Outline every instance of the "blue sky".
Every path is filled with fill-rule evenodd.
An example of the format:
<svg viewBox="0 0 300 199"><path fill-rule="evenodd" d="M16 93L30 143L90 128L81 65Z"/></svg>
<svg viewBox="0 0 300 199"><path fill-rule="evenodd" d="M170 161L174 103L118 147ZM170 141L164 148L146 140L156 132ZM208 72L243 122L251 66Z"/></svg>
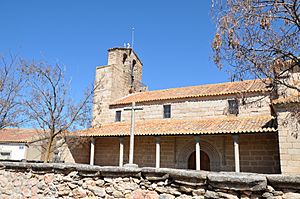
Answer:
<svg viewBox="0 0 300 199"><path fill-rule="evenodd" d="M58 62L66 66L67 71L66 76L72 79L72 95L76 98L80 98L83 89L92 83L96 66L107 64L107 49L113 47L121 47L123 43L131 41L131 28L135 27L135 38L134 49L144 64L143 81L151 90L228 81L230 77L223 71L219 71L210 59L212 52L210 48L214 33L214 25L211 20L210 13L211 0L194 0L182 1L160 0L144 1L138 0L116 1L90 0L82 1L76 0L53 0L49 1L31 0L22 1L12 0L3 0L0 4L0 22L1 26L0 39L0 54L10 51L28 59L45 60L52 63Z"/></svg>

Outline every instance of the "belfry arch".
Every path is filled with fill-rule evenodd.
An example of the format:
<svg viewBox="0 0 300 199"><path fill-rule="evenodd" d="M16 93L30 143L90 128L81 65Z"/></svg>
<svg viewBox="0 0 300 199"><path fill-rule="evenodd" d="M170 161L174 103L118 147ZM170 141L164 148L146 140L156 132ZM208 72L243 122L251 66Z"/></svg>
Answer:
<svg viewBox="0 0 300 199"><path fill-rule="evenodd" d="M201 140L200 143L200 147L201 151L205 152L208 156L210 161L210 170L213 171L220 171L221 165L221 157L219 153L215 147L213 145L206 141ZM191 140L181 147L177 155L177 167L180 168L184 169L188 169L188 164L190 156L195 152L195 141L193 140Z"/></svg>

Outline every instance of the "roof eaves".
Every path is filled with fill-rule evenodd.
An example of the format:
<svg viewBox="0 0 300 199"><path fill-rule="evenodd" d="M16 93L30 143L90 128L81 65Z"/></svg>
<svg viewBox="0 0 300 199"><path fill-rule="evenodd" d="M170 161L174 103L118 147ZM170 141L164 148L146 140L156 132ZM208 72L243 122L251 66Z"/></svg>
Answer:
<svg viewBox="0 0 300 199"><path fill-rule="evenodd" d="M138 132L134 135L139 136L151 136L160 135L165 136L184 135L207 135L226 134L242 134L261 133L274 133L278 131L277 129L268 127L269 128L253 129L241 129L233 130L209 131L199 131L179 132L164 132L162 133L158 132L144 133L140 133ZM87 135L89 134L81 135L79 136L81 137L110 137L125 136L129 136L129 134L127 133L119 133L115 134L93 134Z"/></svg>
<svg viewBox="0 0 300 199"><path fill-rule="evenodd" d="M217 93L209 94L191 95L184 96L180 97L171 97L163 98L139 100L135 100L136 104L137 103L146 102L162 101L167 100L185 99L190 98L195 98L215 96L219 96L235 94L240 93L255 93L264 92L268 92L271 90L269 89L254 89L254 90L234 92ZM122 100L127 98L128 97L133 96L131 95L124 97L118 100L117 102L112 102L114 103L110 104L111 106L120 105L124 105L131 104L131 101L135 101L133 100L130 100L130 102L118 102L118 101L122 101Z"/></svg>
<svg viewBox="0 0 300 199"><path fill-rule="evenodd" d="M1 144L14 143L25 143L25 144L29 142L25 140L1 140L0 142Z"/></svg>
<svg viewBox="0 0 300 199"><path fill-rule="evenodd" d="M294 98L296 99L280 99L272 101L272 104L276 105L285 104L300 103L300 99Z"/></svg>

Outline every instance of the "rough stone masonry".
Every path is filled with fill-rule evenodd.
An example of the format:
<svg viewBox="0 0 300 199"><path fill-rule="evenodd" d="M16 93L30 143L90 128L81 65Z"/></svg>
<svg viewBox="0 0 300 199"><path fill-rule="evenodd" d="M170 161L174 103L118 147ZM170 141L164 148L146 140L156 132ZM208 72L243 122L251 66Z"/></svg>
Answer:
<svg viewBox="0 0 300 199"><path fill-rule="evenodd" d="M0 192L1 198L12 198L16 199L21 198L104 198L108 199L112 198L143 199L190 199L219 198L236 199L240 198L247 199L261 198L272 199L296 199L300 198L300 176L274 175L266 175L250 173L216 172L194 171L171 169L104 167L79 164L37 163L11 162L1 162L0 179Z"/></svg>

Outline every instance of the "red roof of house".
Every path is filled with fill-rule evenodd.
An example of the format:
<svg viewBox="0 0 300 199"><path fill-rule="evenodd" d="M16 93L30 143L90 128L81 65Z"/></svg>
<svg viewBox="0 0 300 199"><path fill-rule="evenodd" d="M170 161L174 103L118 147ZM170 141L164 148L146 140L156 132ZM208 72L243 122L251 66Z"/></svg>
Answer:
<svg viewBox="0 0 300 199"><path fill-rule="evenodd" d="M253 133L276 132L277 130L272 116L267 115L265 116L241 117L234 116L219 118L215 118L196 120L182 120L168 119L146 120L142 120L136 121L135 126L135 135L182 135L205 134L224 134L247 133ZM77 135L82 136L128 136L130 133L130 122L116 122L114 123L101 125L100 127L96 127L77 132Z"/></svg>
<svg viewBox="0 0 300 199"><path fill-rule="evenodd" d="M259 79L253 80L247 80L236 82L230 82L214 84L210 84L195 86L168 89L142 92L131 94L123 98L114 101L111 105L116 105L129 104L133 102L143 102L164 100L175 99L194 98L212 96L228 95L233 94L243 93L266 92L270 91L270 89L266 87L266 78L264 81Z"/></svg>
<svg viewBox="0 0 300 199"><path fill-rule="evenodd" d="M41 138L40 137L39 135L41 133L37 130L35 129L31 129L13 128L6 128L8 129L4 129L0 130L0 143L26 143L35 141Z"/></svg>
<svg viewBox="0 0 300 199"><path fill-rule="evenodd" d="M273 100L272 101L273 104L279 104L294 103L300 103L300 92L298 95L294 94L296 95L292 95L287 97L281 97L277 99Z"/></svg>

